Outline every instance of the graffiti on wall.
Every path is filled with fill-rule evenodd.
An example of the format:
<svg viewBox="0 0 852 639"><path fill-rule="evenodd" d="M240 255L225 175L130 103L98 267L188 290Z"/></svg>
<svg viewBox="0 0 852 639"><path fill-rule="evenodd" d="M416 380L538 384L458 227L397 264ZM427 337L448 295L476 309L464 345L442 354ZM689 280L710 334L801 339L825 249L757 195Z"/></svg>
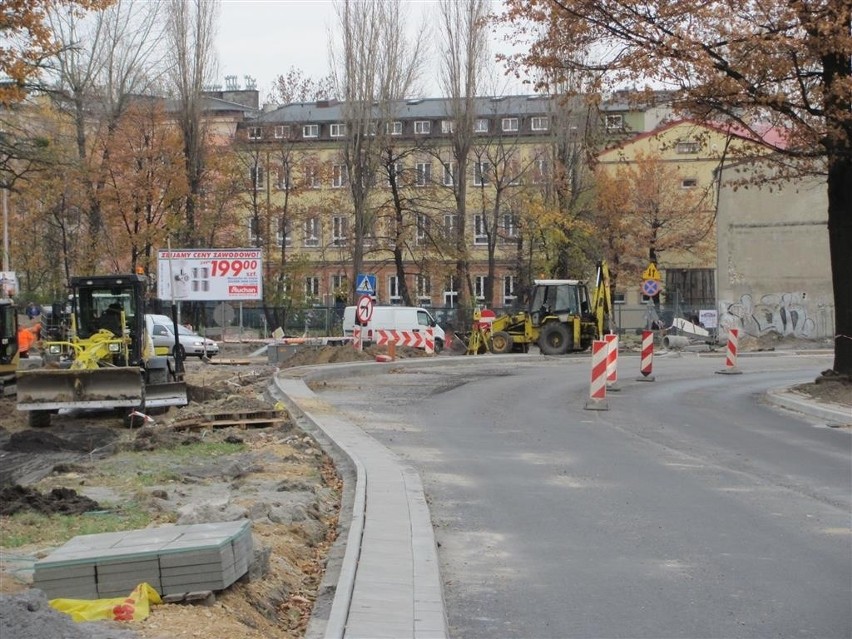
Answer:
<svg viewBox="0 0 852 639"><path fill-rule="evenodd" d="M809 317L805 292L795 292L793 293L771 294L763 295L757 301L749 294L743 295L738 302L728 305L721 319L721 324L725 329L736 328L748 335L756 337L774 333L783 336L790 336L802 338L815 338L816 326L814 319Z"/></svg>

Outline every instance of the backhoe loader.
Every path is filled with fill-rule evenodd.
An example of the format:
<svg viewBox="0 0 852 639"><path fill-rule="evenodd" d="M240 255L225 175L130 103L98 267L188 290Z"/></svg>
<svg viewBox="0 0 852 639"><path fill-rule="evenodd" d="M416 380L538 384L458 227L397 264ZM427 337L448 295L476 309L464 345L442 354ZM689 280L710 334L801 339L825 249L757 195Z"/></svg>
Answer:
<svg viewBox="0 0 852 639"><path fill-rule="evenodd" d="M579 280L535 280L527 310L498 316L492 321L484 324L475 313L473 330L467 339L467 354L527 352L531 344L537 344L542 354L557 355L588 349L594 340L599 339L608 331L612 316L612 305L608 267L606 262L599 262L597 268L595 287L590 296L586 282Z"/></svg>
<svg viewBox="0 0 852 639"><path fill-rule="evenodd" d="M144 307L147 278L141 274L72 277L70 326L65 339L42 342L42 357L23 360L17 381L17 410L29 411L28 420L31 427L49 426L51 415L63 409L111 409L124 415L129 426L134 424L133 415L145 414L148 409L187 405L186 387L175 361L171 356L157 356L145 326Z"/></svg>

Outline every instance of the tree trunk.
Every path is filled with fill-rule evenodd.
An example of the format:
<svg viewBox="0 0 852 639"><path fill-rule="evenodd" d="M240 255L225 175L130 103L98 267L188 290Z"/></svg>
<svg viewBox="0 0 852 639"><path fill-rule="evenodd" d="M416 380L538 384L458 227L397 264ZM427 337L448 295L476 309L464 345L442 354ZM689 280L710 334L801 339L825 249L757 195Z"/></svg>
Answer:
<svg viewBox="0 0 852 639"><path fill-rule="evenodd" d="M828 182L828 228L835 311L835 346L833 370L840 375L852 376L852 249L852 186L852 157L842 149L829 157Z"/></svg>

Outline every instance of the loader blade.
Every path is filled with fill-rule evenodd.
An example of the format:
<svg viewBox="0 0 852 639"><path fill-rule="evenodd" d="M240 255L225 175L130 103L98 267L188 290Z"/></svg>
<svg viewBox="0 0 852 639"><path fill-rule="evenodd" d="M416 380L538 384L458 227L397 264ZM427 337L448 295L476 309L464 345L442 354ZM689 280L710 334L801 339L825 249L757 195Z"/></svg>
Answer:
<svg viewBox="0 0 852 639"><path fill-rule="evenodd" d="M22 410L49 410L71 408L92 408L136 407L141 405L144 399L144 387L141 369L134 367L114 367L91 369L33 369L18 372L17 385L17 409Z"/></svg>
<svg viewBox="0 0 852 639"><path fill-rule="evenodd" d="M145 388L145 408L153 407L184 406L188 404L187 387L185 382L175 382L171 383L152 384Z"/></svg>

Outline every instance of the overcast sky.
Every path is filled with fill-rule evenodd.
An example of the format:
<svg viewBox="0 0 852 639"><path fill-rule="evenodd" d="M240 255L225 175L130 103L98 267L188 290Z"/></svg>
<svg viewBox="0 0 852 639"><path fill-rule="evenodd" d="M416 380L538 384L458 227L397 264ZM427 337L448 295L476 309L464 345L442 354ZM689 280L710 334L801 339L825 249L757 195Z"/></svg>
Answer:
<svg viewBox="0 0 852 639"><path fill-rule="evenodd" d="M262 103L268 98L274 78L285 73L291 66L301 69L308 77L321 78L329 74L328 49L328 30L337 24L332 0L222 0L217 43L219 62L219 84L224 85L225 76L236 75L240 86L245 87L244 76L249 75L256 80ZM437 0L401 0L412 8L404 14L411 30L421 23L421 15L438 11ZM426 94L430 97L440 95L435 76L436 64L433 63L424 81ZM516 83L504 89L501 82L502 92L517 93L532 93L530 89ZM495 42L492 46L492 55L500 45Z"/></svg>

